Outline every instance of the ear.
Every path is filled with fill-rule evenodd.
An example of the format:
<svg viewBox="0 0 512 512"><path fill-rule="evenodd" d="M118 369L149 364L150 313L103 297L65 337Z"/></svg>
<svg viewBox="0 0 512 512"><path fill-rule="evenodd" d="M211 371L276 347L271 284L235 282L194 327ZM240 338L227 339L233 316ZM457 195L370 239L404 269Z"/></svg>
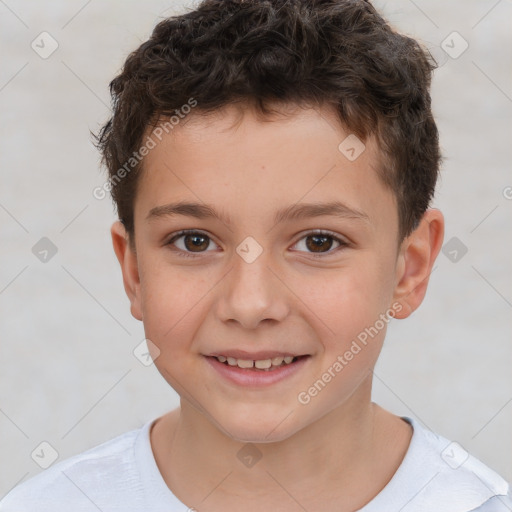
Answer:
<svg viewBox="0 0 512 512"><path fill-rule="evenodd" d="M418 226L402 243L397 264L397 282L394 293L394 300L399 302L402 306L402 310L396 313L396 318L406 318L419 307L425 295L433 265L442 245L444 234L444 219L442 213L435 209L429 209L424 214Z"/></svg>
<svg viewBox="0 0 512 512"><path fill-rule="evenodd" d="M140 281L136 254L129 242L129 236L124 226L120 221L116 221L111 228L111 233L114 251L120 264L123 277L124 288L131 304L131 315L138 320L143 321L141 304Z"/></svg>

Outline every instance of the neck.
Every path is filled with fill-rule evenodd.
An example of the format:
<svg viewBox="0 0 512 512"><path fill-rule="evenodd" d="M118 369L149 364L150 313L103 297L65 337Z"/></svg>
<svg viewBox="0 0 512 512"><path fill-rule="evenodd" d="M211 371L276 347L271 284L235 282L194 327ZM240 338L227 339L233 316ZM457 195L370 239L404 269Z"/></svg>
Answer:
<svg viewBox="0 0 512 512"><path fill-rule="evenodd" d="M404 422L370 402L371 384L359 388L346 403L334 409L323 417L280 442L249 444L236 441L227 436L187 402L183 400L180 408L157 420L151 434L153 450L157 464L167 485L180 500L199 511L230 510L226 503L248 511L264 509L262 501L280 510L295 510L299 504L309 511L331 500L334 510L341 510L340 505L360 508L373 498L387 483L398 467L404 456L410 440L410 429Z"/></svg>

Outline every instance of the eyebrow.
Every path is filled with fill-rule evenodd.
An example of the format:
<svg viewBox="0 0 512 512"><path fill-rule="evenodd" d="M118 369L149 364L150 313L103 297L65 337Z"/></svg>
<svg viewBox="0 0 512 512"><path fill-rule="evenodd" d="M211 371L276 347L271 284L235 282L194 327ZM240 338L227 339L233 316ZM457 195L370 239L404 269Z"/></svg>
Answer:
<svg viewBox="0 0 512 512"><path fill-rule="evenodd" d="M325 216L333 216L344 218L353 219L369 223L370 219L367 214L362 211L351 208L339 201L324 203L298 203L281 209L276 212L274 219L275 224L288 221ZM212 205L190 202L175 202L152 208L146 217L147 222L155 219L176 216L184 216L193 217L199 219L214 218L229 226L231 223L229 216L217 211Z"/></svg>

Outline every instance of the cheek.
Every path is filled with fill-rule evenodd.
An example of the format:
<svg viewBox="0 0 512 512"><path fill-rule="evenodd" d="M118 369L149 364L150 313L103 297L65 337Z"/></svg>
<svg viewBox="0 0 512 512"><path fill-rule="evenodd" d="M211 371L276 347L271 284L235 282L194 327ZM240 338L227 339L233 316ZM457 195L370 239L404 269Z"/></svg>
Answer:
<svg viewBox="0 0 512 512"><path fill-rule="evenodd" d="M366 328L374 324L381 314L385 313L389 306L389 300L392 295L390 281L384 268L361 258L358 263L349 267L330 270L324 274L320 273L314 276L305 277L301 276L297 281L294 288L311 313L311 318L316 318L315 324L323 325L322 331L326 333L327 339L335 342L338 346L348 343Z"/></svg>
<svg viewBox="0 0 512 512"><path fill-rule="evenodd" d="M192 337L200 322L198 318L202 313L202 305L212 284L207 282L201 274L192 272L188 270L182 271L176 268L156 262L148 261L145 267L148 271L142 272L141 285L141 295L144 324L146 336L162 350L171 345L174 350L179 350L180 346L185 346Z"/></svg>

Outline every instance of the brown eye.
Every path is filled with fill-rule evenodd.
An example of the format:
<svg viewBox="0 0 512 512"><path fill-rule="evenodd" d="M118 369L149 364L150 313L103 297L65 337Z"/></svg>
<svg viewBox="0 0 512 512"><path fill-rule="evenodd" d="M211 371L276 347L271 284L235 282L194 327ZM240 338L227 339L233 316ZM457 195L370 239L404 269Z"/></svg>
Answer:
<svg viewBox="0 0 512 512"><path fill-rule="evenodd" d="M188 234L183 237L185 246L187 250L195 252L202 252L202 250L207 248L209 244L209 239L207 236L199 234Z"/></svg>
<svg viewBox="0 0 512 512"><path fill-rule="evenodd" d="M322 252L327 251L333 246L333 241L332 237L323 235L311 235L306 238L307 242L306 243L307 248L313 252Z"/></svg>
<svg viewBox="0 0 512 512"><path fill-rule="evenodd" d="M176 247L175 251L181 254L181 255L188 256L195 253L211 252L207 250L211 243L213 243L209 236L200 232L190 231L182 231L170 239L167 245Z"/></svg>
<svg viewBox="0 0 512 512"><path fill-rule="evenodd" d="M295 245L300 251L312 254L316 256L321 256L333 253L338 249L348 246L348 243L330 233L322 232L316 233L309 233L297 242ZM333 243L337 244L333 250Z"/></svg>

